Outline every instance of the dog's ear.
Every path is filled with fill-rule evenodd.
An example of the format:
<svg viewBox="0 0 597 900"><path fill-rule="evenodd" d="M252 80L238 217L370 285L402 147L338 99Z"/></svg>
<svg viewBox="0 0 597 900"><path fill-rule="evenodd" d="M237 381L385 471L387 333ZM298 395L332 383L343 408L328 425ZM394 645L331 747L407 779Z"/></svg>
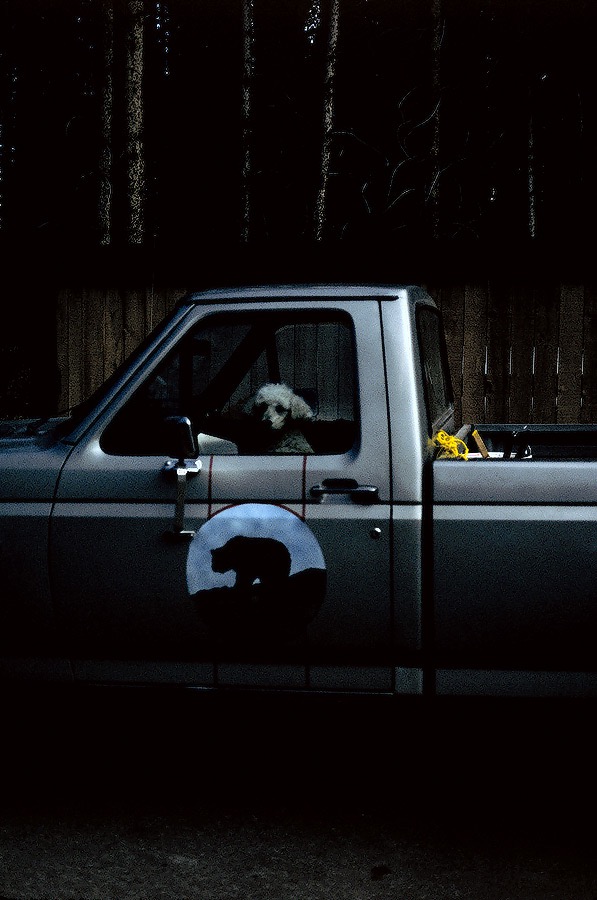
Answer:
<svg viewBox="0 0 597 900"><path fill-rule="evenodd" d="M313 418L314 414L312 410L303 398L295 394L291 398L290 413L292 420L309 420Z"/></svg>

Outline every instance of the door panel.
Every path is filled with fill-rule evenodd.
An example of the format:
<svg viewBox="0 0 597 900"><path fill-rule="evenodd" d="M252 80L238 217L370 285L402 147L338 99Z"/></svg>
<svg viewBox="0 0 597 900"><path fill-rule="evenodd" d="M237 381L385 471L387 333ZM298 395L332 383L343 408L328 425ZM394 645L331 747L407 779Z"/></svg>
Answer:
<svg viewBox="0 0 597 900"><path fill-rule="evenodd" d="M53 588L68 631L76 671L104 671L106 677L140 679L154 667L155 679L183 680L194 672L198 683L273 686L386 689L389 684L391 634L390 589L390 498L387 420L378 306L375 301L312 302L307 313L276 305L235 313L198 313L174 354L156 361L155 369L127 391L127 396L72 453L59 487L51 531ZM263 422L251 419L251 443L243 432L249 417L247 400L262 383L282 379L315 411L315 419L286 421L283 427L302 429L314 452L260 452ZM165 415L187 415L201 438L200 471L186 483L185 529L193 533L187 539L171 540L176 484L162 470L167 457L161 426ZM353 492L365 484L377 489L372 497Z"/></svg>

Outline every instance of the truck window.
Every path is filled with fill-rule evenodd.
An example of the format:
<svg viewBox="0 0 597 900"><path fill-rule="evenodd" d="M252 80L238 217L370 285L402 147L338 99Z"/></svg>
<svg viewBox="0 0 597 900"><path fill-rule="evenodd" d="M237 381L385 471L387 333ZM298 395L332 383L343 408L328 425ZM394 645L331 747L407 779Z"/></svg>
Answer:
<svg viewBox="0 0 597 900"><path fill-rule="evenodd" d="M429 307L419 307L417 311L417 324L420 353L428 420L429 435L434 434L452 414L453 400L445 347L445 341L441 321L437 311Z"/></svg>
<svg viewBox="0 0 597 900"><path fill-rule="evenodd" d="M330 454L347 452L357 438L357 422L353 331L350 320L342 315L330 316L258 312L235 315L223 314L207 318L191 331L136 391L105 431L100 444L106 453L128 455L154 455L167 452L162 439L163 422L166 416L183 415L190 419L199 438L200 451L210 454L228 453L257 454L267 453Z"/></svg>

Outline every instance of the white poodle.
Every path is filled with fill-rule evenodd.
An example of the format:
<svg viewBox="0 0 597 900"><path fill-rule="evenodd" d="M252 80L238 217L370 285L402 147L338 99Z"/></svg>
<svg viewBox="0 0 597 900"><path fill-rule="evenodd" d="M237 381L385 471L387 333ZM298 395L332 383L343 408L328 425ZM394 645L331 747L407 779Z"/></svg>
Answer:
<svg viewBox="0 0 597 900"><path fill-rule="evenodd" d="M269 383L262 386L246 404L244 410L252 419L256 427L256 439L260 446L261 452L272 453L314 453L312 448L296 423L301 421L311 421L314 417L314 413L304 399L299 396L287 385Z"/></svg>

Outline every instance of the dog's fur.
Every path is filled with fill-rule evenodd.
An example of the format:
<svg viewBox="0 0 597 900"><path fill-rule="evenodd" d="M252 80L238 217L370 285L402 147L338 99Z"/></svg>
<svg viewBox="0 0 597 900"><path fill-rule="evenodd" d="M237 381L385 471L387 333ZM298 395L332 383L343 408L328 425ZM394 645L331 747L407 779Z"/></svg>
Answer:
<svg viewBox="0 0 597 900"><path fill-rule="evenodd" d="M304 399L299 396L287 385L269 383L262 386L246 404L244 408L245 413L250 416L255 426L255 439L261 445L261 452L274 453L313 453L313 449L297 425L301 421L311 421L315 414Z"/></svg>

